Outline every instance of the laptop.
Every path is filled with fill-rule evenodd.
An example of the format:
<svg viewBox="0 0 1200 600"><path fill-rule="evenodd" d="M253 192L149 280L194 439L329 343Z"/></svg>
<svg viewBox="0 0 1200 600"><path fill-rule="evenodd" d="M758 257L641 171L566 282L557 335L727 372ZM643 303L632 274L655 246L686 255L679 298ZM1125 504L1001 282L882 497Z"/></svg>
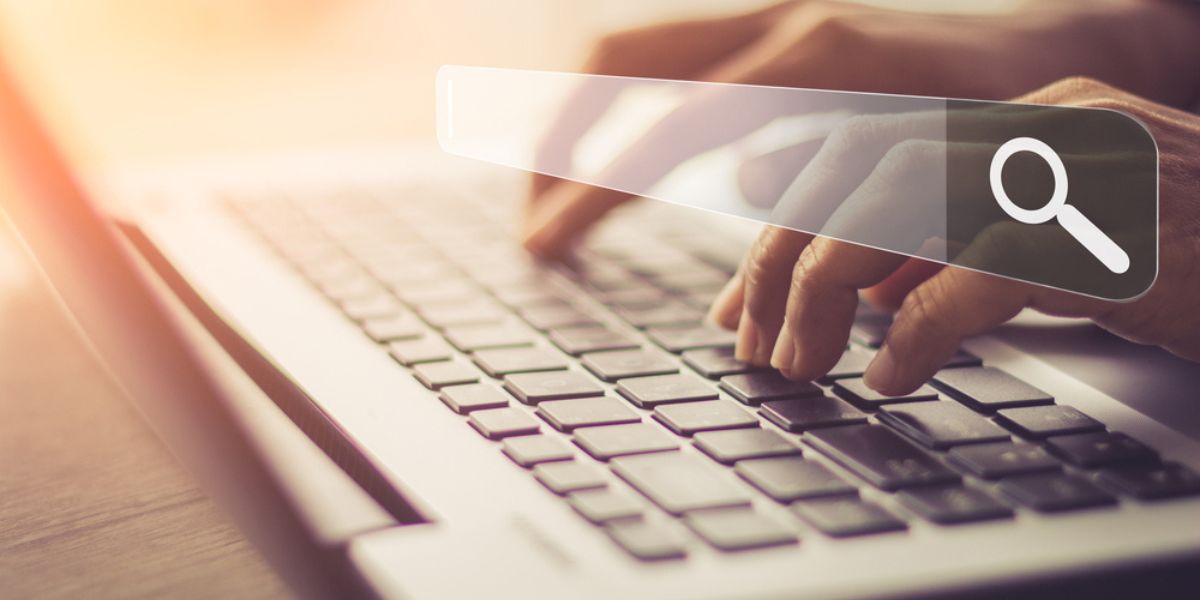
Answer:
<svg viewBox="0 0 1200 600"><path fill-rule="evenodd" d="M1090 579L1156 565L1192 565L1200 551L1200 445L1190 410L1173 420L1155 398L1192 390L1197 368L1155 352L1124 360L1133 347L1074 326L1024 327L971 339L928 385L909 396L883 399L862 385L861 375L888 324L888 317L862 308L842 361L818 382L794 382L731 358L732 333L704 324L701 315L755 233L751 226L647 201L622 208L565 263L534 262L514 244L522 185L520 175L415 148L377 148L226 160L88 177L71 171L6 72L0 72L0 124L4 211L89 341L151 425L300 595L316 597L838 597L951 596ZM1137 579L1143 592L1186 594L1171 576ZM1086 356L1128 386L1066 366L1071 356ZM100 199L119 199L134 209L114 215Z"/></svg>

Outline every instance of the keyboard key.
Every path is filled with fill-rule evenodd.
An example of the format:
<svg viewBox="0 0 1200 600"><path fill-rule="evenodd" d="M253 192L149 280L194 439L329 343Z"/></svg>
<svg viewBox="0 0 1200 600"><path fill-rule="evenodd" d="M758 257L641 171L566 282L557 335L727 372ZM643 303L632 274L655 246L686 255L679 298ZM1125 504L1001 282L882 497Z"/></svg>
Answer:
<svg viewBox="0 0 1200 600"><path fill-rule="evenodd" d="M636 341L622 333L603 327L577 327L573 328L552 329L550 333L550 340L563 351L574 356L578 356L585 353L614 350L636 349L640 346Z"/></svg>
<svg viewBox="0 0 1200 600"><path fill-rule="evenodd" d="M472 411L467 422L485 437L496 440L507 437L533 434L538 432L539 426L536 420L517 408L510 407Z"/></svg>
<svg viewBox="0 0 1200 600"><path fill-rule="evenodd" d="M750 496L721 470L698 456L675 452L617 458L613 460L613 470L619 476L667 512L677 515L693 510L750 505Z"/></svg>
<svg viewBox="0 0 1200 600"><path fill-rule="evenodd" d="M472 384L443 387L439 399L456 413L465 414L478 410L496 408L502 408L508 406L508 395L489 385L481 384Z"/></svg>
<svg viewBox="0 0 1200 600"><path fill-rule="evenodd" d="M590 326L599 324L595 319L572 307L564 305L548 305L525 308L519 311L520 316L533 327L539 331L576 326Z"/></svg>
<svg viewBox="0 0 1200 600"><path fill-rule="evenodd" d="M901 491L898 495L899 500L908 508L926 519L939 524L947 525L1013 517L1013 510L1006 505L977 489L956 485L919 488Z"/></svg>
<svg viewBox="0 0 1200 600"><path fill-rule="evenodd" d="M541 373L522 373L510 375L505 378L504 387L523 403L532 405L543 401L604 395L604 389L585 374L575 371L556 371Z"/></svg>
<svg viewBox="0 0 1200 600"><path fill-rule="evenodd" d="M790 505L792 512L825 534L834 537L845 537L904 530L908 527L904 522L877 505L854 497L833 497L803 500Z"/></svg>
<svg viewBox="0 0 1200 600"><path fill-rule="evenodd" d="M1006 441L1010 439L1008 432L988 419L958 403L946 401L934 401L899 405L887 407L879 415L879 420L928 448L943 449L956 445Z"/></svg>
<svg viewBox="0 0 1200 600"><path fill-rule="evenodd" d="M758 405L765 401L785 398L815 396L822 394L822 390L810 382L801 382L789 380L777 371L764 371L726 376L721 379L720 387L742 402L749 405Z"/></svg>
<svg viewBox="0 0 1200 600"><path fill-rule="evenodd" d="M575 433L575 442L590 455L599 460L608 460L619 456L676 450L679 446L675 439L658 427L644 423L633 423L617 425L579 428Z"/></svg>
<svg viewBox="0 0 1200 600"><path fill-rule="evenodd" d="M350 318L357 321L394 316L404 313L404 307L392 295L385 293L381 293L369 297L348 299L340 303L341 310Z"/></svg>
<svg viewBox="0 0 1200 600"><path fill-rule="evenodd" d="M617 308L616 313L624 320L634 327L643 328L654 326L681 325L692 325L699 324L705 316L702 312L678 301L666 301L647 306Z"/></svg>
<svg viewBox="0 0 1200 600"><path fill-rule="evenodd" d="M616 492L606 489L596 489L573 492L568 495L568 503L583 517L595 524L602 524L612 521L624 519L639 519L643 516L645 507L642 502L628 494Z"/></svg>
<svg viewBox="0 0 1200 600"><path fill-rule="evenodd" d="M717 328L714 326L702 325L691 327L651 327L647 329L647 335L655 344L672 353L679 353L689 350L720 347L733 347L736 337L735 332Z"/></svg>
<svg viewBox="0 0 1200 600"><path fill-rule="evenodd" d="M717 390L705 380L690 374L676 374L626 379L618 383L617 390L620 394L641 408L652 408L661 404L714 399L718 397Z"/></svg>
<svg viewBox="0 0 1200 600"><path fill-rule="evenodd" d="M596 295L597 299L603 303L612 306L630 308L650 307L664 302L666 298L662 292L648 285L638 286L601 293Z"/></svg>
<svg viewBox="0 0 1200 600"><path fill-rule="evenodd" d="M719 379L728 375L740 374L766 370L766 367L759 367L739 361L734 358L734 349L729 347L687 351L682 354L684 363L705 377L712 379Z"/></svg>
<svg viewBox="0 0 1200 600"><path fill-rule="evenodd" d="M693 512L684 517L684 523L698 535L715 547L724 551L734 551L796 543L798 537L783 525L748 508L739 508Z"/></svg>
<svg viewBox="0 0 1200 600"><path fill-rule="evenodd" d="M834 393L862 409L872 411L883 405L934 400L938 399L937 391L928 385L923 385L913 392L899 396L889 396L883 395L868 387L861 378L850 378L840 380L834 383L832 388Z"/></svg>
<svg viewBox="0 0 1200 600"><path fill-rule="evenodd" d="M556 304L562 302L562 297L540 285L532 285L524 283L518 283L493 288L491 291L496 298L509 307L517 308Z"/></svg>
<svg viewBox="0 0 1200 600"><path fill-rule="evenodd" d="M619 520L606 525L605 530L616 543L636 558L643 560L657 560L678 559L687 556L683 543L676 534L661 525L638 520Z"/></svg>
<svg viewBox="0 0 1200 600"><path fill-rule="evenodd" d="M584 355L582 363L586 368L602 380L610 382L626 378L676 373L678 369L674 363L657 351L651 350L637 349L639 350L616 351L592 353Z"/></svg>
<svg viewBox="0 0 1200 600"><path fill-rule="evenodd" d="M469 365L455 361L438 362L419 364L412 368L414 377L429 389L438 390L446 386L461 385L479 382L479 373Z"/></svg>
<svg viewBox="0 0 1200 600"><path fill-rule="evenodd" d="M858 424L867 422L868 416L840 400L826 396L770 401L763 403L759 413L783 429L794 432L801 432L817 428Z"/></svg>
<svg viewBox="0 0 1200 600"><path fill-rule="evenodd" d="M504 440L502 447L502 452L519 465L527 468L541 463L570 460L574 458L574 453L568 445L557 439L543 435L535 436L528 436L512 437Z"/></svg>
<svg viewBox="0 0 1200 600"><path fill-rule="evenodd" d="M532 345L535 339L532 333L524 327L511 323L494 325L454 326L445 328L444 334L446 339L455 347L464 352L472 352L483 349L500 348Z"/></svg>
<svg viewBox="0 0 1200 600"><path fill-rule="evenodd" d="M696 447L719 462L726 464L733 464L742 460L792 455L798 455L802 452L798 447L776 432L755 427L751 429L736 429L695 433L694 442Z"/></svg>
<svg viewBox="0 0 1200 600"><path fill-rule="evenodd" d="M689 436L698 432L741 428L758 427L758 419L730 401L719 399L681 404L665 404L657 407L652 416L657 420L679 435Z"/></svg>
<svg viewBox="0 0 1200 600"><path fill-rule="evenodd" d="M852 346L845 351L832 369L819 379L823 382L828 383L841 379L855 377L861 377L874 357L874 353Z"/></svg>
<svg viewBox="0 0 1200 600"><path fill-rule="evenodd" d="M405 303L418 309L440 305L466 303L478 298L482 291L468 281L453 279L430 284L426 283L417 284L405 283L392 286L392 292Z"/></svg>
<svg viewBox="0 0 1200 600"><path fill-rule="evenodd" d="M619 400L609 397L595 397L564 400L553 400L539 403L536 413L558 430L568 432L581 427L635 423L641 421L641 417Z"/></svg>
<svg viewBox="0 0 1200 600"><path fill-rule="evenodd" d="M999 487L1000 491L1009 498L1040 512L1055 512L1115 504L1115 498L1088 481L1079 477L1066 474L1051 473L1018 476L1002 480Z"/></svg>
<svg viewBox="0 0 1200 600"><path fill-rule="evenodd" d="M1053 399L1049 394L1014 377L1006 372L993 367L966 367L942 370L934 376L934 384L955 399L978 411L987 412L1005 408L1051 404Z"/></svg>
<svg viewBox="0 0 1200 600"><path fill-rule="evenodd" d="M912 444L890 429L879 425L855 425L814 430L806 433L806 439L814 448L838 462L875 486L887 491L893 491L909 487L958 482L959 476L934 457Z"/></svg>
<svg viewBox="0 0 1200 600"><path fill-rule="evenodd" d="M982 360L978 357L970 353L960 349L955 354L951 356L943 366L943 368L976 367L982 365Z"/></svg>
<svg viewBox="0 0 1200 600"><path fill-rule="evenodd" d="M383 343L400 340L420 338L425 334L425 326L411 314L406 313L384 317L367 319L362 322L363 331L373 340L379 343Z"/></svg>
<svg viewBox="0 0 1200 600"><path fill-rule="evenodd" d="M418 364L449 360L454 354L452 349L440 339L430 337L417 340L393 342L388 345L391 356L402 365L410 367Z"/></svg>
<svg viewBox="0 0 1200 600"><path fill-rule="evenodd" d="M439 329L455 326L492 324L503 322L508 316L505 311L490 300L475 300L477 301L422 307L418 309L420 316L431 325Z"/></svg>
<svg viewBox="0 0 1200 600"><path fill-rule="evenodd" d="M778 502L787 503L806 498L857 494L856 488L821 464L795 456L788 456L737 461L735 471L753 485Z"/></svg>
<svg viewBox="0 0 1200 600"><path fill-rule="evenodd" d="M1022 443L1003 442L975 445L961 446L950 449L947 457L954 463L962 467L972 474L985 479L998 479L1014 475L1061 470L1061 466L1058 460L1051 456L1041 447Z"/></svg>
<svg viewBox="0 0 1200 600"><path fill-rule="evenodd" d="M1086 468L1096 468L1120 464L1135 463L1157 462L1158 456L1156 452L1147 446L1123 433L1109 432L1089 433L1054 437L1045 442L1049 451L1077 467Z"/></svg>
<svg viewBox="0 0 1200 600"><path fill-rule="evenodd" d="M1123 494L1143 500L1155 500L1200 494L1200 475L1182 465L1174 463L1151 465L1127 465L1106 469L1099 474L1100 481Z"/></svg>
<svg viewBox="0 0 1200 600"><path fill-rule="evenodd" d="M555 462L538 464L534 467L533 472L534 477L550 490L560 495L582 490L603 488L607 486L607 480L604 471L595 465L571 461L569 462Z"/></svg>
<svg viewBox="0 0 1200 600"><path fill-rule="evenodd" d="M563 356L553 349L546 348L528 347L530 348L515 348L480 350L474 353L472 358L474 363L486 372L489 376L498 378L510 374L563 370L567 368L569 364Z"/></svg>
<svg viewBox="0 0 1200 600"><path fill-rule="evenodd" d="M1003 425L1025 437L1039 439L1052 436L1103 430L1104 425L1078 410L1072 407L1061 405L1048 405L1002 410L997 413L997 420Z"/></svg>

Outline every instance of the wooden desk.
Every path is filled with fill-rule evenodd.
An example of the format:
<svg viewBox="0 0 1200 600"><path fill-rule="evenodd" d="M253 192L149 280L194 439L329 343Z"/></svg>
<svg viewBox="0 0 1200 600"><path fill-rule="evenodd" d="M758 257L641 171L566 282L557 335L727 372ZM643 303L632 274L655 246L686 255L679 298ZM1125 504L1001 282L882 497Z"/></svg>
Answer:
<svg viewBox="0 0 1200 600"><path fill-rule="evenodd" d="M0 596L7 598L146 598L286 597L284 585L160 443L89 352L5 226L0 231Z"/></svg>

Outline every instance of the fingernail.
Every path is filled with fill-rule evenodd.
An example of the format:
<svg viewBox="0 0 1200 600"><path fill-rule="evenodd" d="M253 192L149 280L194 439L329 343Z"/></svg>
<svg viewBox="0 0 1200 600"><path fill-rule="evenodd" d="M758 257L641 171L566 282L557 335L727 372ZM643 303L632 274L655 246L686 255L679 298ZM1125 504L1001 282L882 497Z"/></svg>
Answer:
<svg viewBox="0 0 1200 600"><path fill-rule="evenodd" d="M756 323L749 316L744 310L738 326L737 338L735 348L735 358L740 361L745 362L752 362L755 354L757 351L761 333Z"/></svg>
<svg viewBox="0 0 1200 600"><path fill-rule="evenodd" d="M897 366L893 354L886 345L877 352L864 374L864 381L868 387L886 395L894 386L897 375Z"/></svg>
<svg viewBox="0 0 1200 600"><path fill-rule="evenodd" d="M780 334L776 342L770 361L771 366L779 370L787 375L791 372L795 355L795 346L790 329L789 324L785 321Z"/></svg>

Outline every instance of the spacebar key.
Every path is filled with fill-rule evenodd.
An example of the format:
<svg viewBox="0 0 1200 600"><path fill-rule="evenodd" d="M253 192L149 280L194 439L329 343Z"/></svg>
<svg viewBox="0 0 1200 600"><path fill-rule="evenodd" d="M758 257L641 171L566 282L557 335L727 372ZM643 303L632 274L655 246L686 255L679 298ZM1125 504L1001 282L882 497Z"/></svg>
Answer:
<svg viewBox="0 0 1200 600"><path fill-rule="evenodd" d="M678 515L691 510L749 505L751 497L730 474L722 472L711 464L696 456L676 452L615 458L611 462L613 470L623 479L666 511Z"/></svg>
<svg viewBox="0 0 1200 600"><path fill-rule="evenodd" d="M805 438L814 448L846 467L877 487L889 491L910 487L954 482L959 480L959 476L935 457L909 442L893 431L880 425L858 425L809 431Z"/></svg>

